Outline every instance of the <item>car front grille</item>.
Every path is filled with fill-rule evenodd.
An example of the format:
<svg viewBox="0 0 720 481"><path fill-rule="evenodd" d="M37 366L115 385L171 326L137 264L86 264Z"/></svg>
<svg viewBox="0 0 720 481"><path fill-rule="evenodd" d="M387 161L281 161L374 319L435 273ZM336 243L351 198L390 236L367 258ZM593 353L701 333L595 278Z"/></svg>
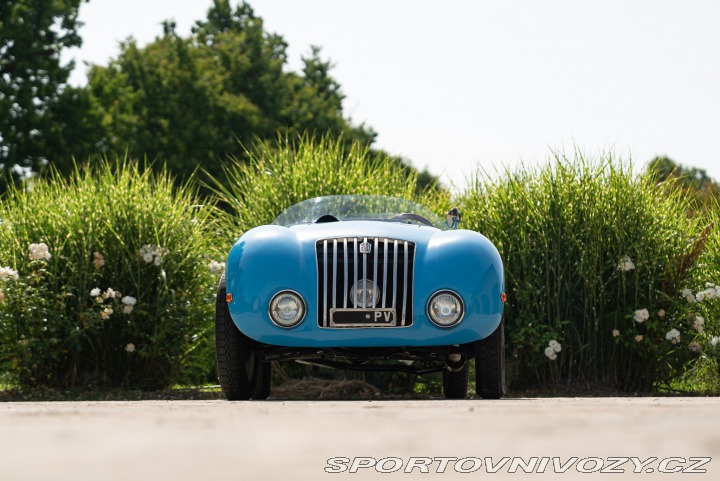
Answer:
<svg viewBox="0 0 720 481"><path fill-rule="evenodd" d="M318 269L318 324L322 327L332 327L330 323L331 309L365 309L354 305L350 290L355 285L363 286L362 279L374 281L379 290L376 304L366 309L395 309L398 328L412 325L412 303L415 244L409 241L376 237L350 237L342 238L321 239L316 242L316 254ZM361 253L361 247L363 243L370 245L370 253Z"/></svg>

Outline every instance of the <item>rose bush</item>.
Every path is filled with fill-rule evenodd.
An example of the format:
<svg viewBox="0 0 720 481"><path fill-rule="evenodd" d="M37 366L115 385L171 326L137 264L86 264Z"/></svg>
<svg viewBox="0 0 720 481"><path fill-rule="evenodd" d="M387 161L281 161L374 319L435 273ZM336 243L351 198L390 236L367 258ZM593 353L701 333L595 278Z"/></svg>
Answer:
<svg viewBox="0 0 720 481"><path fill-rule="evenodd" d="M34 184L31 190L10 190L0 208L0 265L7 266L0 269L0 371L10 372L20 384L64 387L91 384L95 385L152 388L166 387L178 382L197 382L212 379L212 300L218 276L207 268L211 258L222 258L215 245L214 209L201 203L192 184L177 188L166 171L143 171L131 162L103 162L89 170L77 170L67 180L55 174Z"/></svg>

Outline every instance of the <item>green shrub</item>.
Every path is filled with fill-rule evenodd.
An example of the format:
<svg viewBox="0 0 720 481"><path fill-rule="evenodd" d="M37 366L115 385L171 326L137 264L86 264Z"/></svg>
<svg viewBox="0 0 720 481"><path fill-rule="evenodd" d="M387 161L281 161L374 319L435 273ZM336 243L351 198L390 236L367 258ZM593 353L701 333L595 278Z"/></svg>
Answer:
<svg viewBox="0 0 720 481"><path fill-rule="evenodd" d="M549 165L534 171L523 169L505 173L496 181L480 173L459 199L465 215L465 226L485 234L499 249L505 263L508 300L505 316L513 383L520 386L561 380L610 383L632 390L646 390L677 375L681 366L698 355L687 348L698 334L687 322L678 324L678 316L685 309L681 291L690 282L709 233L700 217L688 216L689 202L673 189L665 189L646 176L634 176L631 165L608 156L592 163L577 152L572 160L557 155ZM674 344L667 334L674 327L682 328L681 341Z"/></svg>
<svg viewBox="0 0 720 481"><path fill-rule="evenodd" d="M213 209L200 204L193 185L176 188L167 172L141 172L135 164L102 162L92 168L78 169L66 179L55 173L33 185L31 190L12 190L4 197L0 211L0 265L11 269L0 270L2 298L0 305L0 371L9 371L20 384L62 387L92 384L110 386L157 388L206 375L212 355L212 300L217 274L210 273L209 264L213 255Z"/></svg>

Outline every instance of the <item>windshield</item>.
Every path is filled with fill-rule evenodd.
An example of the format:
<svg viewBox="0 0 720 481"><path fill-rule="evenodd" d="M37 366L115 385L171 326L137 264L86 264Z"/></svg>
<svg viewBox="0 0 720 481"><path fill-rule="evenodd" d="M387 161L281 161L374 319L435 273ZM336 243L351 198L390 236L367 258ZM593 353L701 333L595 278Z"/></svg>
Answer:
<svg viewBox="0 0 720 481"><path fill-rule="evenodd" d="M313 198L298 203L289 208L277 217L272 224L286 226L309 223L355 220L379 220L418 224L428 224L441 229L447 228L443 219L436 215L428 208L414 202L394 197L354 195L338 195ZM404 216L392 219L403 214L415 214L412 216ZM426 219L427 223L423 222L418 217Z"/></svg>

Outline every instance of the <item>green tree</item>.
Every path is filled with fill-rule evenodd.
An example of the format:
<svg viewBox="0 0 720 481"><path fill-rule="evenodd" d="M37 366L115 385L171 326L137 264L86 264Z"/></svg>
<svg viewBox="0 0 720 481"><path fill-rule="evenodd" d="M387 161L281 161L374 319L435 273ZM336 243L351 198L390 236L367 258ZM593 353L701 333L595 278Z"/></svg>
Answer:
<svg viewBox="0 0 720 481"><path fill-rule="evenodd" d="M657 156L650 161L646 167L646 172L650 174L657 182L669 183L672 187L680 189L692 198L698 206L709 207L713 206L720 198L720 187L716 181L710 177L704 169L682 166L666 156Z"/></svg>
<svg viewBox="0 0 720 481"><path fill-rule="evenodd" d="M0 191L5 190L6 183L15 179L27 177L53 159L46 146L59 131L53 124L51 112L62 102L66 81L73 66L72 62L62 65L60 58L61 51L66 48L79 46L82 42L76 31L80 25L77 19L79 7L83 0L0 0L0 164L2 172Z"/></svg>
<svg viewBox="0 0 720 481"><path fill-rule="evenodd" d="M131 157L143 157L164 162L180 177L187 177L200 165L211 174L219 175L222 161L230 156L243 156L242 144L249 145L257 139L275 139L279 130L292 135L308 132L327 133L370 145L376 134L364 126L354 126L343 116L340 84L330 76L331 64L321 58L319 48L312 48L301 73L285 72L287 45L281 36L265 32L261 17L256 16L250 6L244 2L233 10L227 0L215 0L204 21L197 22L190 36L184 38L177 35L173 22L165 22L162 36L141 49L132 39L122 44L120 55L106 67L94 66L89 75L90 104L105 133L95 142L102 151L116 153L128 152Z"/></svg>

